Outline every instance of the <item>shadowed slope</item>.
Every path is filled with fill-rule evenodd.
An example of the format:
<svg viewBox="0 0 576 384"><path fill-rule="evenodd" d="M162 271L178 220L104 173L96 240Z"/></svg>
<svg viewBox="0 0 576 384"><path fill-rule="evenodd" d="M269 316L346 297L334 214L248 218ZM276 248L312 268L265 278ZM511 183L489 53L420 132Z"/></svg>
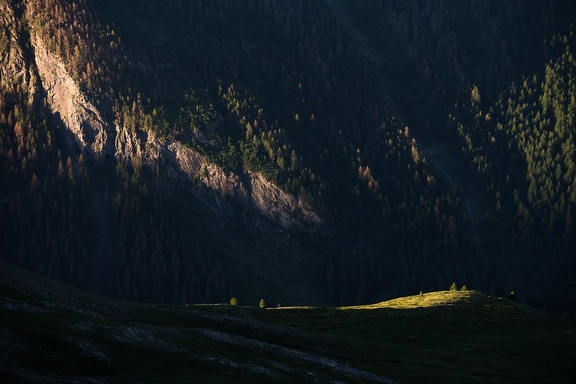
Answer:
<svg viewBox="0 0 576 384"><path fill-rule="evenodd" d="M156 306L121 302L104 298L45 279L5 264L0 264L0 375L14 382L187 382L191 380L229 382L409 382L504 382L568 382L573 373L571 363L575 360L576 326L572 323L522 305L476 292L437 292L402 298L368 306L332 308L288 308L263 310L248 307L221 305L184 306Z"/></svg>

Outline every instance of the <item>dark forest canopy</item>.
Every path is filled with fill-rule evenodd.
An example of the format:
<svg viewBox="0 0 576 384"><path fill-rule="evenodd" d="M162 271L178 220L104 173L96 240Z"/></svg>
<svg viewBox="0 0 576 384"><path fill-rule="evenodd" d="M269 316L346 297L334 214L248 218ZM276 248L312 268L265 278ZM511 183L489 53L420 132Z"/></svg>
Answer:
<svg viewBox="0 0 576 384"><path fill-rule="evenodd" d="M6 6L0 30L1 69L0 100L0 250L4 260L118 298L158 302L227 302L232 297L254 301L329 304L365 303L419 291L445 289L453 281L503 296L514 289L519 300L556 312L576 309L575 240L576 197L574 7L567 2L327 1L103 1L21 0ZM175 178L167 158L151 164L136 156L94 156L73 142L45 89L37 65L37 40L61 61L75 83L115 133L116 145L125 137L157 137L184 145L230 176L260 174L322 217L322 229L312 231L283 227L238 203L232 195Z"/></svg>

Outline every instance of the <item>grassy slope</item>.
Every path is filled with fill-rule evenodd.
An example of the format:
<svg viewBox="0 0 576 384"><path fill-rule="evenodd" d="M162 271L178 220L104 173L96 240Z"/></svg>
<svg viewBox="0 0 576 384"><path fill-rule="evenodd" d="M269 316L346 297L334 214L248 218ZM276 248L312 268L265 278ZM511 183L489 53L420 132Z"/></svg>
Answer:
<svg viewBox="0 0 576 384"><path fill-rule="evenodd" d="M474 292L436 292L393 300L369 306L336 308L276 308L267 310L219 305L175 307L133 304L110 300L47 280L0 263L0 376L15 382L78 382L92 378L102 382L189 382L194 380L228 382L304 382L308 381L379 382L568 382L576 355L576 325L525 306Z"/></svg>

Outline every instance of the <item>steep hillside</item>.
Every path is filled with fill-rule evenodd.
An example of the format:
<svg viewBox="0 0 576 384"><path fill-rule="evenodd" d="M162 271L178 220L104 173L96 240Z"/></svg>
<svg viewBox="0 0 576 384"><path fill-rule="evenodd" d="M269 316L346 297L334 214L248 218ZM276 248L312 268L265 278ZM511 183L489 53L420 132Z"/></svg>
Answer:
<svg viewBox="0 0 576 384"><path fill-rule="evenodd" d="M194 303L226 302L232 295L247 303L265 295L275 303L359 304L424 290L442 289L455 280L497 294L516 289L521 300L558 312L574 308L574 179L573 123L569 119L573 102L569 97L538 97L560 88L568 96L573 85L572 26L567 22L572 11L563 1L528 9L518 1L492 9L491 2L454 6L418 2L175 0L169 1L1 0L0 33L0 150L0 251L4 261L113 297L147 302ZM534 82L531 112L539 123L533 130L524 129L523 95L514 91L525 78ZM545 132L552 132L534 149L531 144ZM534 152L538 152L536 167L526 166ZM554 169L555 178L544 179Z"/></svg>
<svg viewBox="0 0 576 384"><path fill-rule="evenodd" d="M17 100L4 102L4 178L20 188L3 191L7 207L3 214L4 254L7 261L119 297L158 301L220 301L231 295L259 295L254 287L266 292L279 291L278 299L296 302L361 302L371 297L385 297L395 291L448 283L468 236L461 205L428 170L408 129L398 123L389 110L377 69L366 60L329 5L323 2L290 4L221 2L217 7L211 2L104 2L17 1L3 6L13 18L3 23L8 47L25 47L18 62L29 74L16 91ZM407 282L397 286L392 279L398 269L406 272ZM434 264L441 272L431 277L423 272ZM423 265L408 262L426 253ZM44 229L52 221L62 222L56 228ZM30 95L36 95L41 102L29 104ZM210 215L215 225L200 224ZM5 83L5 96L12 85Z"/></svg>
<svg viewBox="0 0 576 384"><path fill-rule="evenodd" d="M416 136L422 139L422 152L438 176L448 182L462 199L476 236L471 252L478 262L472 281L492 291L508 291L521 287L530 303L557 311L574 307L576 292L576 251L574 219L576 212L575 123L573 119L576 101L571 95L575 94L574 24L576 9L572 1L555 1L539 3L509 2L497 4L487 1L454 5L440 1L419 2L367 1L334 1L336 9L358 37L365 49L379 64L396 91L393 96Z"/></svg>
<svg viewBox="0 0 576 384"><path fill-rule="evenodd" d="M0 263L0 376L9 382L77 383L178 382L202 381L213 382L288 382L438 383L453 382L490 383L544 382L569 383L574 373L576 326L572 323L525 306L476 292L433 292L362 307L320 308L281 308L261 309L223 305L193 306L156 306L116 301L71 288Z"/></svg>

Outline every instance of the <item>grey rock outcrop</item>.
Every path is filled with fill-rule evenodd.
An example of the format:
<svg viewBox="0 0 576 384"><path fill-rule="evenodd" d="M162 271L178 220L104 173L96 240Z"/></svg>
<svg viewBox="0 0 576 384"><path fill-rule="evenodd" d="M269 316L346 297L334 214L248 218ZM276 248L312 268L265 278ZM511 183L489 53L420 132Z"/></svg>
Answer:
<svg viewBox="0 0 576 384"><path fill-rule="evenodd" d="M89 102L67 70L65 66L45 45L39 37L34 34L31 38L34 50L36 65L46 96L48 104L53 112L70 132L83 149L91 154L98 155L106 154L109 150L106 145L108 139L107 124L93 104Z"/></svg>
<svg viewBox="0 0 576 384"><path fill-rule="evenodd" d="M268 181L259 173L245 172L238 174L227 172L197 152L180 142L159 137L152 132L140 129L128 130L114 122L106 121L98 110L81 91L63 62L53 54L38 36L32 35L31 42L34 50L35 64L46 96L47 102L53 114L59 118L60 124L81 149L96 158L109 155L136 163L154 165L160 161L169 168L173 177L201 183L221 196L233 199L246 209L253 209L286 228L295 228L311 231L318 230L322 219L308 206L296 197L282 190L276 185Z"/></svg>

